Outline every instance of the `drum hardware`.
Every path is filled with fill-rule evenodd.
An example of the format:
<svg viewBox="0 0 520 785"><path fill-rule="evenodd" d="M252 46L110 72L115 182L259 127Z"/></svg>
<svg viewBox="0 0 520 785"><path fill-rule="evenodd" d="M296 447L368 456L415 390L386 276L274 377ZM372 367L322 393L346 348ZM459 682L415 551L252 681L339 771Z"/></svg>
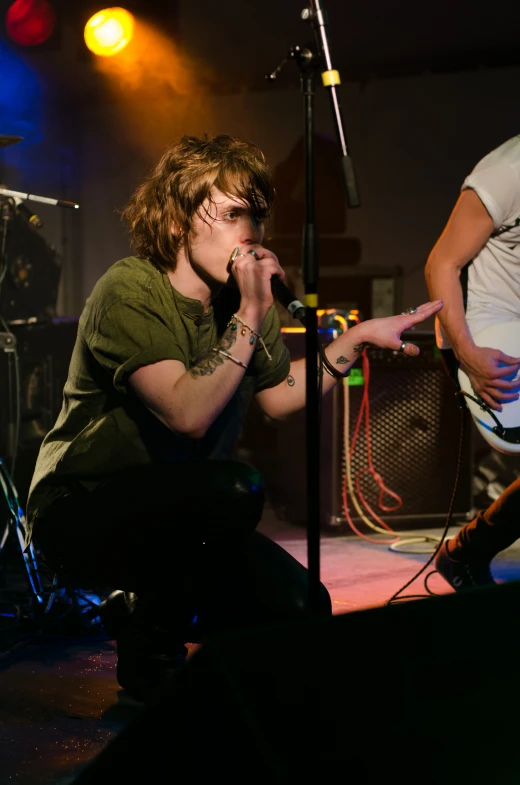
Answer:
<svg viewBox="0 0 520 785"><path fill-rule="evenodd" d="M0 557L11 556L12 566L21 565L26 590L12 592L5 579L7 560L0 564L0 588L6 590L0 596L1 633L8 631L13 622L23 620L40 627L43 620L56 624L57 619L67 618L66 625L76 631L91 628L97 617L97 602L84 593L67 586L60 586L57 577L43 564L39 565L39 555L32 542L26 546L27 523L13 479L21 423L23 419L21 411L21 386L17 339L10 326L34 329L33 325L51 322L54 316L61 268L55 250L36 230L42 227L40 219L26 205L26 199L55 206L77 209L79 205L72 202L10 190L1 185L0 190L0 361L4 355L7 361L7 405L0 400L0 406L8 415L4 422L6 430L3 441L8 456L9 470L5 459L0 456ZM23 137L0 135L0 148L21 142ZM50 612L52 606L58 609L58 617ZM92 609L85 612L86 605Z"/></svg>
<svg viewBox="0 0 520 785"><path fill-rule="evenodd" d="M23 137L10 135L0 135L0 147L3 147L11 145L16 144L23 140Z"/></svg>

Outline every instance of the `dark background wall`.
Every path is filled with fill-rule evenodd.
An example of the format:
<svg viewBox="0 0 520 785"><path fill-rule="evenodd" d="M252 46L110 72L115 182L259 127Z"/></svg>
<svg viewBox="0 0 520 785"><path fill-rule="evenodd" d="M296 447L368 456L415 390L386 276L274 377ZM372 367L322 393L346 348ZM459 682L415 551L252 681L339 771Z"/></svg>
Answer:
<svg viewBox="0 0 520 785"><path fill-rule="evenodd" d="M227 133L245 135L263 147L277 175L279 202L270 231L284 265L297 266L303 202L302 102L296 65L289 61L275 84L268 84L263 77L282 61L291 45L309 42L311 29L299 19L301 4L288 0L282 4L269 0L258 9L236 1L218 5L204 0L125 4L160 32L148 33L147 46L127 65L90 56L83 48L80 32L93 3L55 3L59 17L59 39L42 51L25 52L0 37L0 133L23 135L23 143L0 149L0 179L11 188L78 201L78 213L38 205L45 239L55 245L63 261L58 310L63 314L78 314L95 281L115 261L128 253L128 239L116 213L171 139L182 133ZM519 130L517 93L520 73L514 42L519 12L514 4L505 4L498 19L466 2L438 4L427 11L408 0L391 9L384 2L327 2L331 51L344 79L341 94L348 139L360 189L361 207L348 211L335 164L335 135L326 94L318 88L316 103L318 227L326 238L341 241L323 246L321 264L366 268L403 267L403 302L411 305L427 298L422 268L429 251L447 219L463 179L480 157Z"/></svg>

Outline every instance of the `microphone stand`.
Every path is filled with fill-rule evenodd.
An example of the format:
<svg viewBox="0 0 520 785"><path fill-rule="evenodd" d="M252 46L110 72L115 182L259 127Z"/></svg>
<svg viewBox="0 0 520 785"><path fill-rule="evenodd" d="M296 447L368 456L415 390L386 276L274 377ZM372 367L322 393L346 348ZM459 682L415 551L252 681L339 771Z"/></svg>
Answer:
<svg viewBox="0 0 520 785"><path fill-rule="evenodd" d="M327 37L325 12L321 9L319 0L310 0L310 7L302 11L301 18L314 26L316 48L295 46L289 50L288 59L294 59L299 67L301 88L304 99L305 218L303 231L302 272L305 294L305 316L301 320L306 326L306 481L308 570L309 574L308 609L310 613L318 613L320 608L320 456L321 436L319 415L321 388L321 347L319 343L317 314L318 304L318 236L315 220L314 151L314 99L316 73L325 66L322 75L323 85L329 89L338 140L340 146L348 206L354 207L359 205L359 201L352 162L348 152L339 99L336 88L340 84L339 73L332 68L330 53ZM275 80L287 59L265 78L271 81Z"/></svg>
<svg viewBox="0 0 520 785"><path fill-rule="evenodd" d="M302 274L305 287L305 314L306 338L305 342L306 372L306 470L307 542L309 581L308 609L310 613L318 613L320 604L320 460L321 436L320 419L318 415L320 407L318 376L318 328L317 317L318 295L318 253L315 220L314 153L314 107L315 79L319 64L318 56L309 48L294 47L291 52L300 70L301 88L304 100L304 149L305 171L305 220L303 229Z"/></svg>
<svg viewBox="0 0 520 785"><path fill-rule="evenodd" d="M13 198L17 198L21 200L29 200L60 207L74 209L79 209L79 204L68 201L45 196L32 194L3 188L0 187L0 196L4 196Z"/></svg>
<svg viewBox="0 0 520 785"><path fill-rule="evenodd" d="M331 109L333 117L337 139L341 155L341 165L345 184L348 207L356 207L360 204L353 166L352 159L348 151L346 135L339 96L338 88L341 83L339 72L333 68L327 33L327 13L321 6L321 0L310 0L310 8L303 10L301 14L302 19L310 22L314 29L316 45L322 61L322 81L329 94Z"/></svg>

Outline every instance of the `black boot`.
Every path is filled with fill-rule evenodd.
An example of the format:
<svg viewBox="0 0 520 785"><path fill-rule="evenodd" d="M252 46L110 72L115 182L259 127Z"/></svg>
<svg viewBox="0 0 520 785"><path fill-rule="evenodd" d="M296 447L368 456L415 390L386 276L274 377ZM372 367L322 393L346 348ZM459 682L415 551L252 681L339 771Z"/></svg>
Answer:
<svg viewBox="0 0 520 785"><path fill-rule="evenodd" d="M100 605L100 615L105 631L113 637L117 637L118 632L130 616L135 609L137 602L137 597L134 593L117 590L109 595Z"/></svg>
<svg viewBox="0 0 520 785"><path fill-rule="evenodd" d="M180 643L173 632L150 622L150 616L134 594L115 590L101 605L100 614L105 630L116 639L118 656L116 674L118 683L134 700L145 702L155 695L185 663L187 652L184 643Z"/></svg>
<svg viewBox="0 0 520 785"><path fill-rule="evenodd" d="M469 559L465 558L463 554L458 557L454 557L449 553L446 540L439 550L435 558L434 564L437 571L457 592L466 589L481 586L487 586L496 584L492 576L489 562L485 560Z"/></svg>

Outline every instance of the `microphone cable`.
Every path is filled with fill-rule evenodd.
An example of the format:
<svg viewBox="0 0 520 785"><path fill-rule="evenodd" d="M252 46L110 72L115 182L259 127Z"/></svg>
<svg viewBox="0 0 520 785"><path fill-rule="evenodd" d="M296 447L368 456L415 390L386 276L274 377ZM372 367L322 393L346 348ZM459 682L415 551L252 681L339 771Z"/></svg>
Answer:
<svg viewBox="0 0 520 785"><path fill-rule="evenodd" d="M420 568L416 574L395 592L385 604L388 605L401 601L413 599L425 598L429 596L439 596L440 593L432 591L428 585L428 581L437 571L433 570L426 575L423 582L424 589L427 594L413 595L401 595L420 575L422 575L434 560L446 538L451 524L452 513L459 482L461 469L465 427L464 408L461 408L461 415L459 437L459 445L457 462L454 485L447 515L443 531L437 546L424 565Z"/></svg>

